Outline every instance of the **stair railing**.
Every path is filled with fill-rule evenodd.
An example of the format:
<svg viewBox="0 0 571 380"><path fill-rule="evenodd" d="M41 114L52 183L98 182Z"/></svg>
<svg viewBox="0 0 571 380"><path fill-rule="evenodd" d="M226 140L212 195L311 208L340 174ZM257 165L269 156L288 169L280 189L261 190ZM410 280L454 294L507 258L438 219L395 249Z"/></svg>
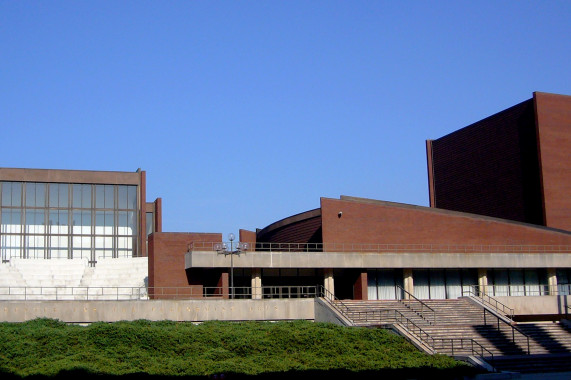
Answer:
<svg viewBox="0 0 571 380"><path fill-rule="evenodd" d="M346 318L353 326L355 325L354 321L350 318L349 313L349 307L343 303L343 302L327 289L322 285L318 285L318 291L316 292L316 296L322 297L330 306L336 310Z"/></svg>
<svg viewBox="0 0 571 380"><path fill-rule="evenodd" d="M408 308L416 313L422 318L426 320L430 324L435 324L436 320L435 311L423 301L419 299L399 285L395 285L395 297L398 301L402 303ZM418 310L413 307L413 303L420 305L420 310ZM398 297L397 291L400 290L405 297ZM425 312L429 314L428 318L425 316Z"/></svg>
<svg viewBox="0 0 571 380"><path fill-rule="evenodd" d="M389 320L393 320L398 323L409 333L415 337L431 349L435 353L441 352L447 348L446 341L453 357L456 351L463 350L469 350L473 355L481 357L483 360L490 361L494 367L494 356L492 352L473 338L434 338L424 329L398 310L394 309L380 309L378 310L368 310L355 312L361 320L361 315L365 314L365 322L378 321L382 324L384 322L389 324ZM440 341L440 345L436 344Z"/></svg>
<svg viewBox="0 0 571 380"><path fill-rule="evenodd" d="M454 355L454 341L460 341L460 348L464 348L463 341L470 341L470 351L475 355L480 357L485 361L490 360L493 367L494 358L493 353L478 342L472 338L434 338L426 331L398 310L394 309L383 309L381 310L355 312L358 314L363 313L372 313L375 321L374 315L377 311L379 314L379 322L383 322L382 314L387 312L395 314L393 319L402 326L405 330L425 344L434 352L438 352L435 341L450 341L451 345L452 355ZM318 289L320 290L316 292L316 296L322 297L329 305L341 314L354 326L356 325L353 318L350 315L350 308L323 286L319 284ZM407 293L423 305L435 315L434 310L411 294L405 291ZM484 355L484 350L488 355L486 358ZM367 323L370 320L366 318ZM459 349L457 345L455 349Z"/></svg>
<svg viewBox="0 0 571 380"><path fill-rule="evenodd" d="M515 314L514 309L502 303L496 299L492 297L485 291L481 292L478 285L473 285L468 287L468 289L462 289L462 293L463 297L466 294L473 297L478 298L483 303L488 305L493 308L499 313L505 316L513 323L513 318Z"/></svg>
<svg viewBox="0 0 571 380"><path fill-rule="evenodd" d="M488 326L487 325L486 312L490 314L497 319L497 330L501 332L500 322L506 325L511 328L512 334L512 344L517 345L515 338L515 334L516 332L523 336L526 340L527 344L527 354L530 355L530 337L524 332L512 324L507 322L492 312L488 310L484 307L483 309L484 321L484 325Z"/></svg>

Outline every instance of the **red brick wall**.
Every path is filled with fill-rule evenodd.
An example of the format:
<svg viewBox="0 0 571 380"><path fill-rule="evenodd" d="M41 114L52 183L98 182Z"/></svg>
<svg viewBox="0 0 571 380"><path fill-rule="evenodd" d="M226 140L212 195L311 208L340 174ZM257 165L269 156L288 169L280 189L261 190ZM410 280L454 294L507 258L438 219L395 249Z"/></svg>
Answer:
<svg viewBox="0 0 571 380"><path fill-rule="evenodd" d="M543 216L535 121L534 102L530 99L428 143L427 148L429 171L431 206L438 208L485 215L529 223L544 225Z"/></svg>
<svg viewBox="0 0 571 380"><path fill-rule="evenodd" d="M222 242L222 234L218 233L171 233L157 232L149 236L149 263L148 267L149 287L156 289L155 294L160 291L164 294L164 289L159 290L158 288L174 287L183 288L202 288L202 285L189 285L189 280L185 268L185 255L188 250L189 243L200 241L211 242ZM170 293L176 292L173 289Z"/></svg>
<svg viewBox="0 0 571 380"><path fill-rule="evenodd" d="M356 281L354 285L354 292L353 299L362 300L368 300L368 289L367 272L365 271L359 274Z"/></svg>
<svg viewBox="0 0 571 380"><path fill-rule="evenodd" d="M522 244L543 245L571 245L571 234L563 233L540 227L475 215L418 206L405 205L379 201L361 200L342 200L321 198L324 244L333 243L439 244L474 245L517 245ZM342 217L337 215L342 211Z"/></svg>
<svg viewBox="0 0 571 380"><path fill-rule="evenodd" d="M256 238L256 232L242 229L240 229L239 232L239 241L241 242L250 243L252 250L255 246Z"/></svg>
<svg viewBox="0 0 571 380"><path fill-rule="evenodd" d="M555 228L571 231L571 96L559 95L535 92L534 96L536 111L541 168L542 186L544 201L544 216L546 225Z"/></svg>

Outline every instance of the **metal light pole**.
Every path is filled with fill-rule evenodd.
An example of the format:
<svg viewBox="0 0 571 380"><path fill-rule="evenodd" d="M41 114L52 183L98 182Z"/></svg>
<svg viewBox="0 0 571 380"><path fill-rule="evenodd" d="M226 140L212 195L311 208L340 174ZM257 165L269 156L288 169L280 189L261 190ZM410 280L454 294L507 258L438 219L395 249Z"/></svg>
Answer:
<svg viewBox="0 0 571 380"><path fill-rule="evenodd" d="M235 236L232 232L228 236L230 243L230 250L227 250L228 246L224 243L216 244L215 248L217 253L226 255L224 256L230 255L231 262L230 263L231 270L230 275L230 298L233 299L235 294L234 289L234 273L233 256L238 255L244 250L248 250L248 244L239 242L235 251L233 247L233 241L235 240Z"/></svg>

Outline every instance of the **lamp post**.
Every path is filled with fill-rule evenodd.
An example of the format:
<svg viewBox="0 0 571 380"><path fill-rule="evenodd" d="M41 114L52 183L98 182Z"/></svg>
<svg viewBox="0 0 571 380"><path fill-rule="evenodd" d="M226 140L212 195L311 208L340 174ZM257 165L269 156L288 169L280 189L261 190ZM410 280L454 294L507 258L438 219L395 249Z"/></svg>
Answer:
<svg viewBox="0 0 571 380"><path fill-rule="evenodd" d="M233 240L235 240L235 236L232 232L228 236L230 243L230 250L227 249L228 247L226 243L219 243L214 246L218 254L224 254L225 256L230 255L231 262L230 264L231 268L230 277L230 298L234 299L234 275L233 256L238 255L243 251L248 250L248 243L237 242L236 250L234 250Z"/></svg>

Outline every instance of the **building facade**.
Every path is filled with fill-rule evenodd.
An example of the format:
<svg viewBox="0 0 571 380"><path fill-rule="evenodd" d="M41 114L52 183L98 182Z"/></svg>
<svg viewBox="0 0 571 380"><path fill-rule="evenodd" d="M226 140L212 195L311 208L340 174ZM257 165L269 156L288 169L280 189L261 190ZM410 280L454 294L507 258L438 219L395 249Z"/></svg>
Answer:
<svg viewBox="0 0 571 380"><path fill-rule="evenodd" d="M243 288L322 284L339 298L370 299L400 299L406 291L419 298L455 298L475 289L497 296L568 294L571 280L571 200L571 96L535 92L532 98L439 139L427 141L427 158L431 208L344 196L339 199L321 198L319 208L285 218L255 231L242 230L240 240L248 242L251 250L233 260L234 283ZM186 262L188 278L211 278L210 285L228 286L228 257L212 255L213 247L201 244L188 250Z"/></svg>
<svg viewBox="0 0 571 380"><path fill-rule="evenodd" d="M430 202L431 207L480 214L571 231L571 132L571 96L534 92L532 98L468 126L435 140L426 140Z"/></svg>
<svg viewBox="0 0 571 380"><path fill-rule="evenodd" d="M485 292L494 296L514 296L569 295L571 279L571 215L569 196L571 189L571 97L535 92L532 98L488 118L436 140L427 140L427 154L430 207L426 207L346 196L320 199L318 208L287 217L254 231L241 229L238 241L225 244L221 233L174 233L162 231L161 199L146 203L146 172L112 172L0 168L0 252L3 263L14 259L62 259L85 258L93 265L106 258L148 257L148 295L154 299L216 296L260 299L284 292L296 297L306 293L290 290L320 286L339 299L398 299L409 295L424 299L456 298L474 291Z"/></svg>
<svg viewBox="0 0 571 380"><path fill-rule="evenodd" d="M140 170L132 173L118 172L24 169L0 168L0 253L3 263L15 258L45 259L84 258L93 264L104 258L147 256L147 236L160 229L160 198L152 203L145 203L145 172Z"/></svg>

